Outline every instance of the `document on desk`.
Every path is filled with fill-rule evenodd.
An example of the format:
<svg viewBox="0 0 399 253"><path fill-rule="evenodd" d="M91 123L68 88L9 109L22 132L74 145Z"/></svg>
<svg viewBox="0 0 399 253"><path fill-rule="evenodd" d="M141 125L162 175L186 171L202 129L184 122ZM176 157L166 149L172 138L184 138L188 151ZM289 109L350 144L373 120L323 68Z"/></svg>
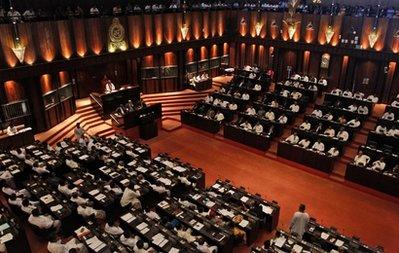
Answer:
<svg viewBox="0 0 399 253"><path fill-rule="evenodd" d="M324 232L321 233L321 238L325 240L327 240L329 236L329 234Z"/></svg>
<svg viewBox="0 0 399 253"><path fill-rule="evenodd" d="M220 184L217 183L213 185L212 188L219 189L220 188Z"/></svg>
<svg viewBox="0 0 399 253"><path fill-rule="evenodd" d="M149 170L148 169L141 166L139 168L138 166L136 170L140 172L145 173Z"/></svg>
<svg viewBox="0 0 399 253"><path fill-rule="evenodd" d="M0 243L3 244L7 242L12 240L13 239L13 235L10 233L8 233L6 234L1 237L0 238Z"/></svg>
<svg viewBox="0 0 399 253"><path fill-rule="evenodd" d="M303 247L297 244L296 243L293 247L293 251L297 253L300 253L302 251Z"/></svg>
<svg viewBox="0 0 399 253"><path fill-rule="evenodd" d="M128 183L130 182L129 179L124 179L119 182L123 185L129 184Z"/></svg>
<svg viewBox="0 0 399 253"><path fill-rule="evenodd" d="M242 196L240 200L244 203L245 203L250 199L246 196Z"/></svg>
<svg viewBox="0 0 399 253"><path fill-rule="evenodd" d="M10 227L11 226L7 223L5 223L0 226L0 231L2 232Z"/></svg>
<svg viewBox="0 0 399 253"><path fill-rule="evenodd" d="M44 204L48 204L54 201L53 197L49 194L46 195L41 197L40 199Z"/></svg>
<svg viewBox="0 0 399 253"><path fill-rule="evenodd" d="M216 203L212 201L208 201L207 200L206 205L208 208L212 208L215 204Z"/></svg>
<svg viewBox="0 0 399 253"><path fill-rule="evenodd" d="M160 178L157 180L163 183L168 186L172 185L171 184L171 180L166 178Z"/></svg>
<svg viewBox="0 0 399 253"><path fill-rule="evenodd" d="M100 201L106 198L107 197L103 194L102 193L98 194L95 198L96 200Z"/></svg>
<svg viewBox="0 0 399 253"><path fill-rule="evenodd" d="M160 201L162 202L158 203L158 206L162 208L165 208L169 207L169 203L165 201Z"/></svg>
<svg viewBox="0 0 399 253"><path fill-rule="evenodd" d="M169 241L166 239L165 239L162 241L161 242L159 245L161 248L165 246Z"/></svg>
<svg viewBox="0 0 399 253"><path fill-rule="evenodd" d="M93 196L97 195L99 192L99 190L97 189L95 189L89 192L89 194Z"/></svg>
<svg viewBox="0 0 399 253"><path fill-rule="evenodd" d="M335 243L336 246L339 247L340 247L344 245L344 241L337 239Z"/></svg>
<svg viewBox="0 0 399 253"><path fill-rule="evenodd" d="M137 162L135 159L134 161L130 162L126 165L131 166L132 166L136 164Z"/></svg>
<svg viewBox="0 0 399 253"><path fill-rule="evenodd" d="M179 253L180 251L180 250L173 247L169 250L169 252L167 253Z"/></svg>
<svg viewBox="0 0 399 253"><path fill-rule="evenodd" d="M59 205L51 206L50 209L53 213L54 212L61 210L63 207L61 204L57 204Z"/></svg>
<svg viewBox="0 0 399 253"><path fill-rule="evenodd" d="M185 172L187 169L183 167L179 166L175 166L177 167L173 167L174 170L178 172Z"/></svg>
<svg viewBox="0 0 399 253"><path fill-rule="evenodd" d="M75 185L79 185L85 181L83 179L80 179L76 180L73 184Z"/></svg>
<svg viewBox="0 0 399 253"><path fill-rule="evenodd" d="M80 156L79 159L84 160L88 159L89 157L89 156L85 154L85 155Z"/></svg>
<svg viewBox="0 0 399 253"><path fill-rule="evenodd" d="M152 237L152 241L155 245L159 245L165 238L164 238L163 234L159 233L156 234L156 235Z"/></svg>
<svg viewBox="0 0 399 253"><path fill-rule="evenodd" d="M272 214L273 210L270 206L266 206L262 204L261 203L262 211L267 214Z"/></svg>
<svg viewBox="0 0 399 253"><path fill-rule="evenodd" d="M242 227L245 228L246 228L249 223L249 221L244 219L238 224Z"/></svg>
<svg viewBox="0 0 399 253"><path fill-rule="evenodd" d="M142 230L148 226L147 223L143 222L141 223L137 226L137 229L141 231Z"/></svg>
<svg viewBox="0 0 399 253"><path fill-rule="evenodd" d="M286 242L286 238L282 237L278 237L280 238L275 239L274 244L276 247L282 248L282 247L285 243Z"/></svg>
<svg viewBox="0 0 399 253"><path fill-rule="evenodd" d="M193 228L198 231L202 229L204 226L202 223L198 222L194 225L194 227Z"/></svg>

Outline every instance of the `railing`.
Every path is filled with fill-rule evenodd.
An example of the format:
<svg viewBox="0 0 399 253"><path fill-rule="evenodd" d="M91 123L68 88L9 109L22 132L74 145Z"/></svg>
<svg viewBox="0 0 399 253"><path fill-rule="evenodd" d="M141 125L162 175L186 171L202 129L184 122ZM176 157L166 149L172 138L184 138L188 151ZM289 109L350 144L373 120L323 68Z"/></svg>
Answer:
<svg viewBox="0 0 399 253"><path fill-rule="evenodd" d="M6 104L1 105L5 121L11 121L16 119L19 118L25 117L30 115L30 111L28 103L28 100L21 100L19 101L13 102Z"/></svg>

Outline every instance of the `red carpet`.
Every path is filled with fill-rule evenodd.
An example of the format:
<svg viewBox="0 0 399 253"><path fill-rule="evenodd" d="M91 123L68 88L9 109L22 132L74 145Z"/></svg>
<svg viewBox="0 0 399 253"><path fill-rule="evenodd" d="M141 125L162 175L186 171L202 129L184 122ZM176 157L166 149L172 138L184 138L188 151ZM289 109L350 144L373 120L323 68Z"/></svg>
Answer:
<svg viewBox="0 0 399 253"><path fill-rule="evenodd" d="M243 149L197 132L183 128L167 134L162 132L160 136L149 142L154 154L161 152L167 152L174 156L179 157L183 160L191 163L195 166L203 168L206 174L207 185L211 184L218 178L227 178L237 185L244 186L251 192L260 194L270 200L277 200L281 206L280 227L284 229L288 228L291 216L296 210L299 203L305 203L308 208L308 213L322 224L326 226L336 226L341 233L350 236L355 235L360 237L362 241L372 246L380 245L384 247L387 252L398 252L399 226L399 200L395 202L374 196L337 182L309 173L286 164ZM241 247L235 252L248 252L247 248Z"/></svg>

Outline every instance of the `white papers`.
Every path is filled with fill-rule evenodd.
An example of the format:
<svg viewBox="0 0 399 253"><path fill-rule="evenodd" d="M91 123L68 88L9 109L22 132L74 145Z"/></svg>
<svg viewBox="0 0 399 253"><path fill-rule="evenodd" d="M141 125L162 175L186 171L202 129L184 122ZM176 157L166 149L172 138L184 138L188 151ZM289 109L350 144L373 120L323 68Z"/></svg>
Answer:
<svg viewBox="0 0 399 253"><path fill-rule="evenodd" d="M206 205L209 209L210 208L214 206L215 204L215 202L209 201L206 203Z"/></svg>
<svg viewBox="0 0 399 253"><path fill-rule="evenodd" d="M50 202L54 201L53 197L49 194L46 195L41 197L40 200L45 204L52 203Z"/></svg>
<svg viewBox="0 0 399 253"><path fill-rule="evenodd" d="M140 172L145 173L149 170L145 168L140 166L140 168L139 166L136 170Z"/></svg>
<svg viewBox="0 0 399 253"><path fill-rule="evenodd" d="M277 247L281 248L284 244L286 241L287 240L283 237L278 237L280 238L275 239L274 245Z"/></svg>
<svg viewBox="0 0 399 253"><path fill-rule="evenodd" d="M10 233L8 233L6 234L1 237L0 238L0 243L3 244L13 239L13 235Z"/></svg>
<svg viewBox="0 0 399 253"><path fill-rule="evenodd" d="M168 202L164 201L163 201L159 203L158 202L158 206L162 208L166 208L170 206L169 205Z"/></svg>
<svg viewBox="0 0 399 253"><path fill-rule="evenodd" d="M199 194L195 194L195 195L191 197L195 200L197 200L201 198L201 195Z"/></svg>
<svg viewBox="0 0 399 253"><path fill-rule="evenodd" d="M99 190L97 189L95 189L89 192L89 194L93 196L98 194L99 192Z"/></svg>
<svg viewBox="0 0 399 253"><path fill-rule="evenodd" d="M129 179L124 179L119 182L123 185L125 185L129 183Z"/></svg>
<svg viewBox="0 0 399 253"><path fill-rule="evenodd" d="M73 184L75 185L79 185L85 181L83 179L80 179L76 180Z"/></svg>
<svg viewBox="0 0 399 253"><path fill-rule="evenodd" d="M85 160L85 159L89 158L89 156L85 154L86 155L83 155L79 157L81 160Z"/></svg>
<svg viewBox="0 0 399 253"><path fill-rule="evenodd" d="M0 226L0 230L1 232L5 230L11 226L7 223L5 223Z"/></svg>
<svg viewBox="0 0 399 253"><path fill-rule="evenodd" d="M174 170L178 172L185 172L187 169L183 167L179 166L175 166L177 167L173 167Z"/></svg>
<svg viewBox="0 0 399 253"><path fill-rule="evenodd" d="M152 237L152 241L155 245L159 245L161 242L165 240L164 236L160 233L156 234L156 235Z"/></svg>
<svg viewBox="0 0 399 253"><path fill-rule="evenodd" d="M250 222L244 219L238 224L242 227L245 228L249 223Z"/></svg>
<svg viewBox="0 0 399 253"><path fill-rule="evenodd" d="M139 232L143 233L141 234L146 234L150 229L147 227L145 228Z"/></svg>
<svg viewBox="0 0 399 253"><path fill-rule="evenodd" d="M337 239L335 243L335 245L339 247L343 246L344 242L344 241Z"/></svg>
<svg viewBox="0 0 399 253"><path fill-rule="evenodd" d="M220 184L217 183L213 185L212 188L219 189L220 188Z"/></svg>
<svg viewBox="0 0 399 253"><path fill-rule="evenodd" d="M294 252L300 253L302 251L303 247L299 245L295 244L293 247Z"/></svg>
<svg viewBox="0 0 399 253"><path fill-rule="evenodd" d="M193 229L194 227L195 230L199 230L198 231L202 229L204 226L202 223L198 222L194 225Z"/></svg>
<svg viewBox="0 0 399 253"><path fill-rule="evenodd" d="M96 200L100 201L106 198L106 196L105 195L101 193L102 194L98 194L95 198Z"/></svg>
<svg viewBox="0 0 399 253"><path fill-rule="evenodd" d="M178 253L179 251L179 249L177 249L173 247L172 247L168 253Z"/></svg>
<svg viewBox="0 0 399 253"><path fill-rule="evenodd" d="M262 211L267 214L272 214L273 210L270 206L266 206L262 204L261 203Z"/></svg>
<svg viewBox="0 0 399 253"><path fill-rule="evenodd" d="M329 237L329 234L328 233L322 232L321 234L321 238L325 240Z"/></svg>
<svg viewBox="0 0 399 253"><path fill-rule="evenodd" d="M50 206L50 210L54 212L55 212L62 209L63 207L63 206L59 204L51 207Z"/></svg>
<svg viewBox="0 0 399 253"><path fill-rule="evenodd" d="M242 196L240 200L244 203L245 203L250 199L246 196Z"/></svg>
<svg viewBox="0 0 399 253"><path fill-rule="evenodd" d="M163 183L168 186L171 185L171 180L166 178L160 178L157 180Z"/></svg>
<svg viewBox="0 0 399 253"><path fill-rule="evenodd" d="M148 226L147 223L143 222L141 223L137 226L137 229L141 231L142 230Z"/></svg>
<svg viewBox="0 0 399 253"><path fill-rule="evenodd" d="M126 165L131 166L132 166L136 164L138 162L134 160L131 162L130 162Z"/></svg>

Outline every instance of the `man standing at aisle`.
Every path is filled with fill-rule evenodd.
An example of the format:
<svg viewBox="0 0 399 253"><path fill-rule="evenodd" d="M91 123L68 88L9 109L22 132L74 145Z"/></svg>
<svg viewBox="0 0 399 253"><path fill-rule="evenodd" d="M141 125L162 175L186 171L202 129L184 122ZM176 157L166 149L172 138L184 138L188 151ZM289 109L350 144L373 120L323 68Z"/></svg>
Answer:
<svg viewBox="0 0 399 253"><path fill-rule="evenodd" d="M294 213L292 220L291 219L290 230L291 234L295 235L296 236L300 239L302 239L302 237L305 232L306 226L309 220L309 216L305 211L306 207L304 204L300 204L298 211Z"/></svg>
<svg viewBox="0 0 399 253"><path fill-rule="evenodd" d="M79 122L75 124L77 125L76 126L74 132L75 137L78 142L82 139L85 133L85 130L81 127Z"/></svg>

